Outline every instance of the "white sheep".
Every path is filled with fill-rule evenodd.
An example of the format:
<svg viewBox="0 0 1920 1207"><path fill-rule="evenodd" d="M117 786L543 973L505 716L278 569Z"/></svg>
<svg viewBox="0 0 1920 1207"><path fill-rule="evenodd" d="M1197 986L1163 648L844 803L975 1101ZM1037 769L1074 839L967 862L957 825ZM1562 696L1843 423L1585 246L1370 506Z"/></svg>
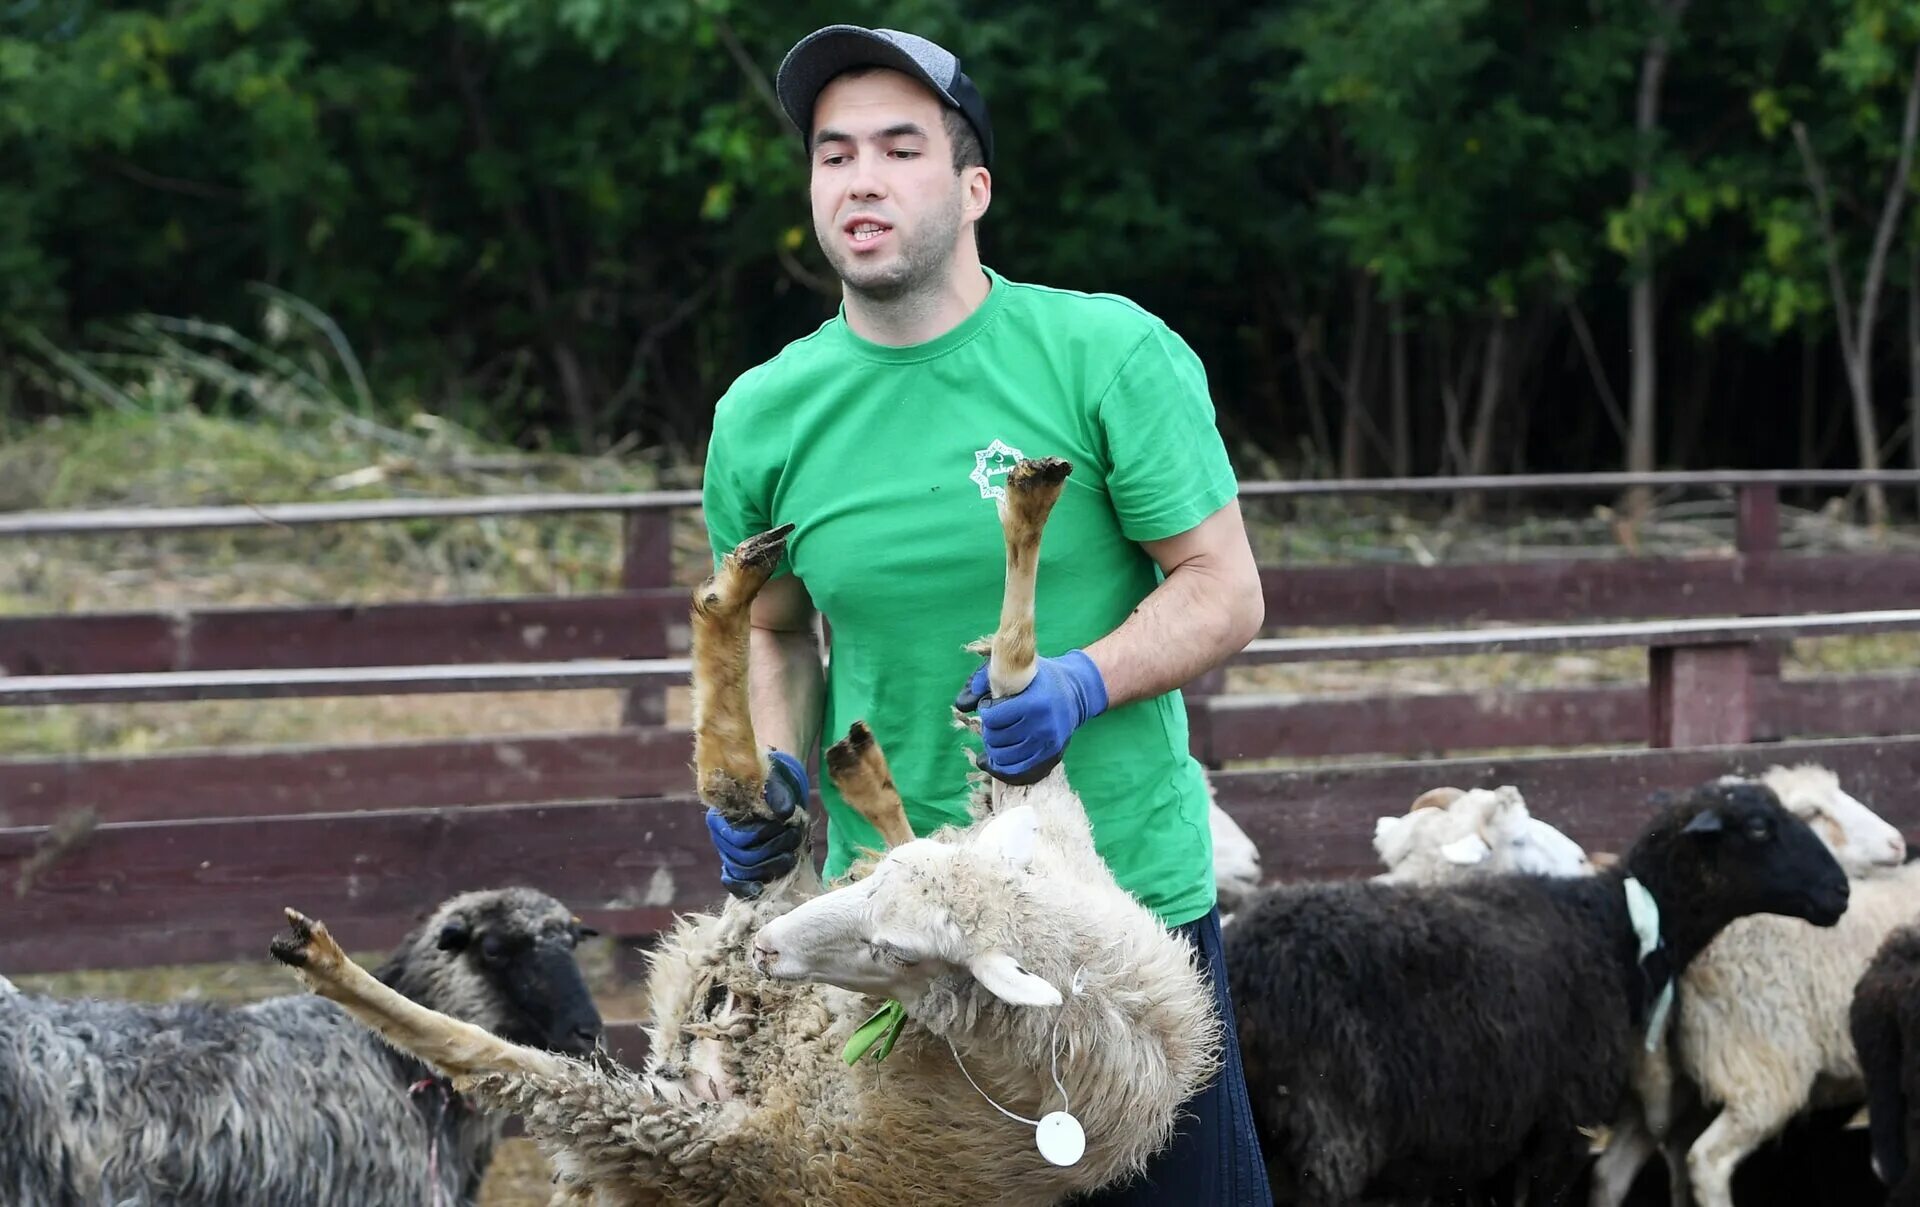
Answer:
<svg viewBox="0 0 1920 1207"><path fill-rule="evenodd" d="M1221 912L1223 926L1229 924L1233 914L1256 895L1262 882L1261 856L1258 847L1218 803L1216 790L1209 778L1210 822L1218 908Z"/></svg>
<svg viewBox="0 0 1920 1207"><path fill-rule="evenodd" d="M851 883L824 893L804 844L795 870L749 900L729 899L719 913L689 916L661 941L649 982L652 1045L644 1072L517 1047L396 997L346 958L318 924L288 910L293 936L273 943L275 957L391 1042L451 1076L459 1090L496 1109L517 1112L557 1170L557 1202L722 1204L1046 1204L1126 1178L1171 1138L1179 1108L1217 1069L1223 1030L1193 950L1117 884L1094 850L1084 812L1058 766L1030 788L993 783L985 819L914 840L876 744L859 723L826 759L835 783L892 847ZM780 557L788 527L744 541L696 594L693 621L695 761L701 799L736 823L765 818L765 757L754 742L746 690L748 605ZM1069 470L1064 461L1020 462L1007 478L1003 520L1008 541L1007 595L988 675L997 695L1018 689L1033 669L1033 594L1040 530ZM864 1058L850 1040L874 1043Z"/></svg>
<svg viewBox="0 0 1920 1207"><path fill-rule="evenodd" d="M1897 829L1845 792L1830 769L1807 765L1771 768L1759 778L1821 838L1853 880L1850 906L1835 927L1820 930L1794 919L1760 914L1730 924L1680 976L1669 1034L1650 1052L1641 1052L1634 1073L1636 1092L1594 1167L1591 1207L1615 1207L1624 1202L1639 1168L1658 1147L1667 1160L1675 1204L1687 1203L1689 1192L1705 1207L1731 1207L1731 1181L1738 1163L1805 1109L1863 1101L1864 1087L1847 1017L1855 983L1888 933L1920 913L1920 865L1902 865L1907 845ZM1677 1090L1696 1089L1703 1108L1693 1120L1676 1118ZM1697 1131L1715 1106L1719 1115Z"/></svg>
<svg viewBox="0 0 1920 1207"><path fill-rule="evenodd" d="M1442 787L1421 794L1404 815L1382 816L1375 823L1373 846L1387 869L1373 878L1381 882L1438 883L1465 874L1512 872L1556 876L1590 875L1596 870L1580 845L1550 824L1531 815L1517 788L1504 786L1491 790Z"/></svg>

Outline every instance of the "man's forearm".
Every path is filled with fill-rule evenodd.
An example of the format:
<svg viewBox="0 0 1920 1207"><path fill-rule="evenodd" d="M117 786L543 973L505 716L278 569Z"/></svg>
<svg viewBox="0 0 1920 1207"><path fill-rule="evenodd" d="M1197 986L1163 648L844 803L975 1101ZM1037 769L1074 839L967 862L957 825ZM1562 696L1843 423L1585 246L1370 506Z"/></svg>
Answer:
<svg viewBox="0 0 1920 1207"><path fill-rule="evenodd" d="M815 635L810 627L800 630L750 629L749 670L750 714L759 744L788 752L806 764L819 733L824 700L824 674Z"/></svg>
<svg viewBox="0 0 1920 1207"><path fill-rule="evenodd" d="M1199 565L1182 565L1169 574L1117 628L1084 648L1105 681L1109 709L1177 689L1232 657L1257 635L1264 612L1254 583L1250 597L1247 584Z"/></svg>

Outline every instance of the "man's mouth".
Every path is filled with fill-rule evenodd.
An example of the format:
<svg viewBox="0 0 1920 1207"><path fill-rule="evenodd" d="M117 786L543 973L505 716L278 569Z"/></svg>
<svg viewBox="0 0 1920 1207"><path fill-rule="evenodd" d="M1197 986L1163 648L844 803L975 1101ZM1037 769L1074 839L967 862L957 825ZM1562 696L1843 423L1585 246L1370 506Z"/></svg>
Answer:
<svg viewBox="0 0 1920 1207"><path fill-rule="evenodd" d="M845 229L850 241L857 246L871 244L889 232L891 228L884 224L870 220L860 220L849 224Z"/></svg>

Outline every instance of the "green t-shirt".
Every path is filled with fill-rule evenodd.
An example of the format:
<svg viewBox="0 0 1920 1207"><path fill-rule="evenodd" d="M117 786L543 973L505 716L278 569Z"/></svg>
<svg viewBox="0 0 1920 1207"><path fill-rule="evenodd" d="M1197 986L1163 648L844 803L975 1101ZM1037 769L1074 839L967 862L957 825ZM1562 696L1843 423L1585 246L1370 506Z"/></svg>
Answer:
<svg viewBox="0 0 1920 1207"><path fill-rule="evenodd" d="M1004 583L1004 543L995 505L1003 475L1021 457L1064 456L1074 469L1043 533L1036 603L1039 653L1052 656L1089 644L1118 626L1163 577L1138 543L1186 532L1233 499L1237 491L1197 356L1162 322L1126 299L1014 283L987 269L991 289L982 304L952 331L920 345L892 348L861 339L838 315L737 380L716 407L704 478L704 508L716 558L749 535L788 521L796 525L777 574L797 573L831 628L822 746L863 718L877 734L917 835L968 820L965 747L979 739L952 725L951 701L981 660L962 647L996 628ZM1176 692L1110 709L1075 731L1064 757L1067 775L1087 808L1097 848L1121 884L1172 927L1204 915L1215 903L1208 796L1202 767L1190 756L1183 700ZM828 879L843 874L859 848L881 849L879 836L822 778L819 785L829 818Z"/></svg>

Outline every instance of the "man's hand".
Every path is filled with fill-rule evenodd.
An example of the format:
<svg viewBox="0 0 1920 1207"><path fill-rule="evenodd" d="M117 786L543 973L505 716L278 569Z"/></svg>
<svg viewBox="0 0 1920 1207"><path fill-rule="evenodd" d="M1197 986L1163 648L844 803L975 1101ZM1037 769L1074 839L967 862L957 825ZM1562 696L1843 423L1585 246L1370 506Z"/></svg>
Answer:
<svg viewBox="0 0 1920 1207"><path fill-rule="evenodd" d="M1085 652L1076 648L1057 658L1038 658L1034 679L1021 693L1002 699L988 698L988 667L984 665L974 673L955 704L966 712L978 707L988 772L1004 782L1021 785L1039 781L1057 762L1074 730L1108 707L1108 696L1102 673Z"/></svg>
<svg viewBox="0 0 1920 1207"><path fill-rule="evenodd" d="M714 845L721 858L723 884L736 898L756 899L766 883L787 874L796 866L798 849L803 835L801 827L788 823L796 809L804 809L810 787L802 764L790 754L775 750L770 757L770 770L762 794L778 820L760 822L740 828L728 824L712 807L707 810L706 822Z"/></svg>

